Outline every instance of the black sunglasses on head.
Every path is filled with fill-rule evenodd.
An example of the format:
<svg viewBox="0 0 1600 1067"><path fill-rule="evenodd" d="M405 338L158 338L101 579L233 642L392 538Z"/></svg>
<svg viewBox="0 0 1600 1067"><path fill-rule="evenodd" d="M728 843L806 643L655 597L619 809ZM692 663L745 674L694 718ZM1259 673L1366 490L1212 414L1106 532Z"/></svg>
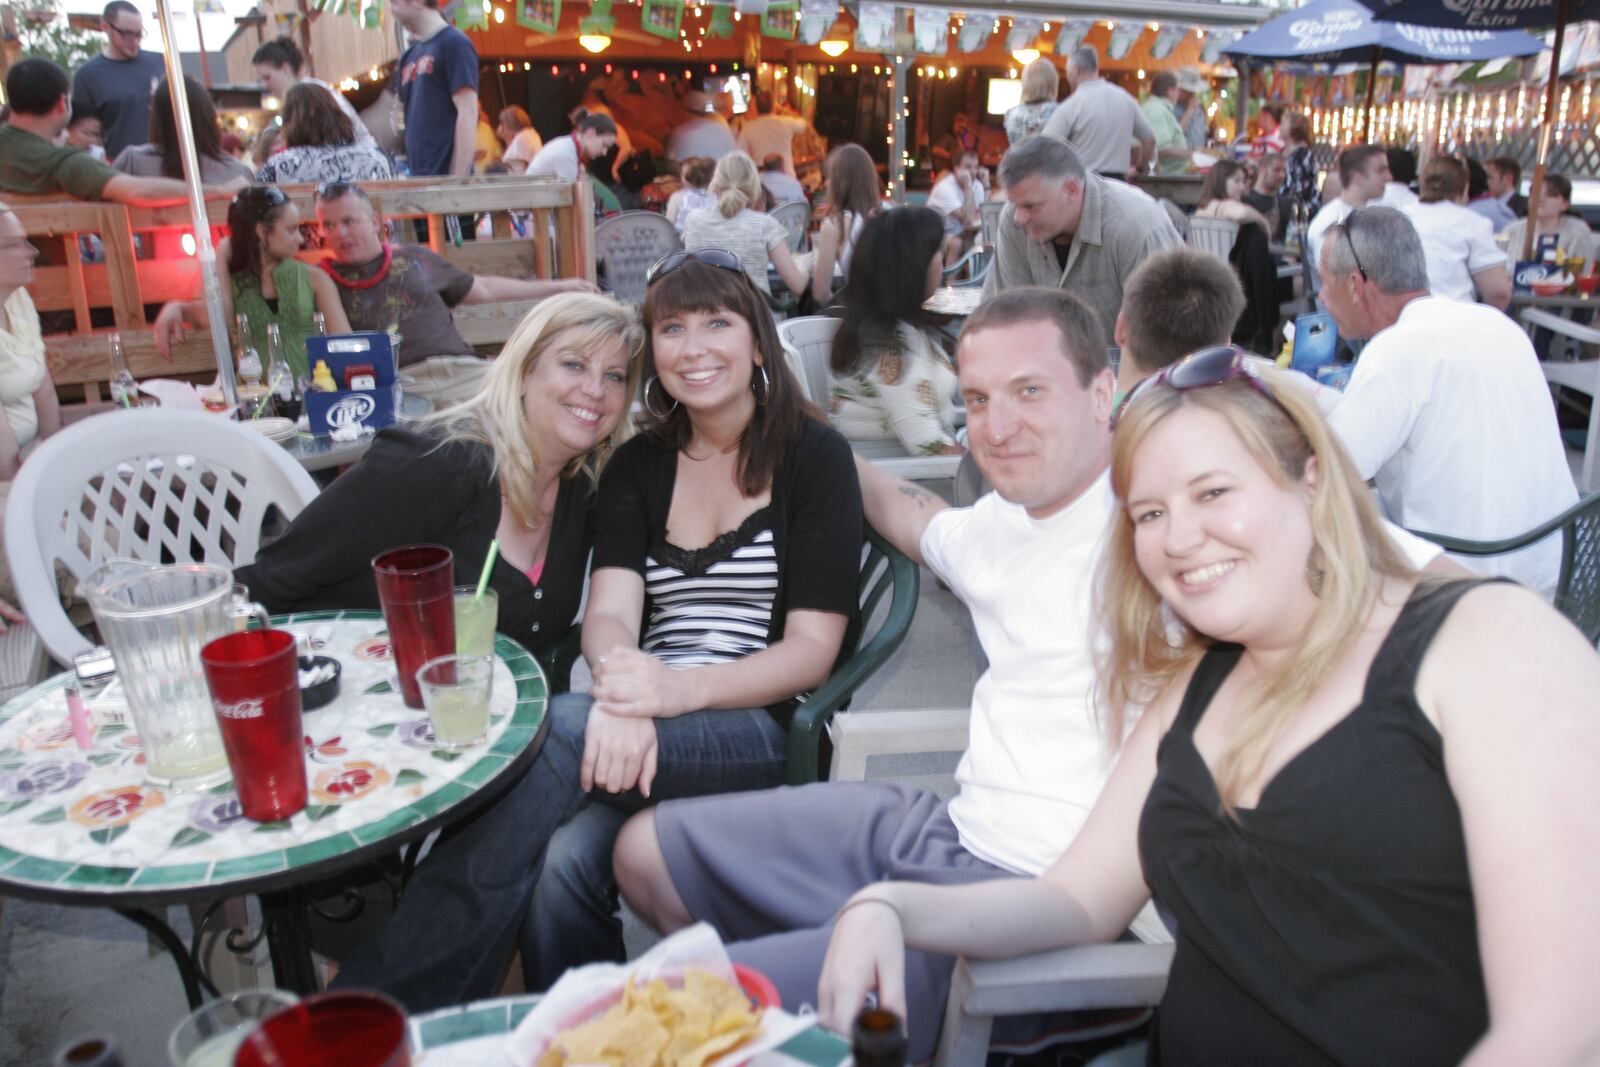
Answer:
<svg viewBox="0 0 1600 1067"><path fill-rule="evenodd" d="M1145 387L1166 384L1179 391L1222 385L1236 377L1243 377L1265 397L1277 404L1277 398L1250 363L1247 353L1234 345L1220 345L1198 350L1134 386L1125 397L1121 406L1113 414L1110 427L1114 432L1120 419Z"/></svg>
<svg viewBox="0 0 1600 1067"><path fill-rule="evenodd" d="M648 285L678 269L688 262L693 261L734 272L742 277L746 276L741 263L737 255L727 250L715 248L705 248L692 251L679 251L668 254L655 262L647 271L646 280Z"/></svg>

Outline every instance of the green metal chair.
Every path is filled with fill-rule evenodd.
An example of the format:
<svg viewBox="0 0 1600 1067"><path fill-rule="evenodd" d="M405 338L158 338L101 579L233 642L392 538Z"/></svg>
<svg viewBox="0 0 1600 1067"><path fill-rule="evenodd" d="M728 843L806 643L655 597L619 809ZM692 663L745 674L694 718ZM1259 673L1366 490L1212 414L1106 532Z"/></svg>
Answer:
<svg viewBox="0 0 1600 1067"><path fill-rule="evenodd" d="M797 786L825 778L824 739L833 714L847 707L851 696L899 647L908 632L920 593L919 567L868 527L862 549L858 602L859 614L846 632L841 659L828 678L797 707L789 728L786 783ZM552 694L570 690L571 671L581 651L581 628L573 625L546 657L544 665ZM874 614L887 595L886 613L873 630Z"/></svg>
<svg viewBox="0 0 1600 1067"><path fill-rule="evenodd" d="M1579 627L1591 644L1600 644L1600 490L1582 499L1570 509L1525 533L1494 541L1471 541L1431 532L1413 531L1416 535L1439 545L1447 551L1466 556L1495 556L1526 548L1559 529L1563 534L1560 571L1553 605Z"/></svg>

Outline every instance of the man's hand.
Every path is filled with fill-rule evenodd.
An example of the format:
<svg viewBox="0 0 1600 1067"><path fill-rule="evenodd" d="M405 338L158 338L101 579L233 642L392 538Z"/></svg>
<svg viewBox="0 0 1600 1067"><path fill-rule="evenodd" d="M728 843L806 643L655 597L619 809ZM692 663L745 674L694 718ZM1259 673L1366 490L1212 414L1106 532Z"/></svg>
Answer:
<svg viewBox="0 0 1600 1067"><path fill-rule="evenodd" d="M650 719L624 717L610 714L597 701L590 709L586 725L584 750L580 773L580 785L585 793L596 787L611 793L622 793L637 785L642 795L649 798L656 772L657 740L654 722Z"/></svg>
<svg viewBox="0 0 1600 1067"><path fill-rule="evenodd" d="M21 623L26 622L26 617L20 610L6 601L0 599L0 634L8 633L9 628L6 623Z"/></svg>
<svg viewBox="0 0 1600 1067"><path fill-rule="evenodd" d="M189 328L181 302L172 301L164 305L158 315L153 325L154 343L160 355L169 362L173 360L172 344L187 341L189 334Z"/></svg>
<svg viewBox="0 0 1600 1067"><path fill-rule="evenodd" d="M654 656L635 648L621 647L607 654L595 664L591 692L597 706L616 716L631 718L653 718L671 716L698 709L685 672L672 670Z"/></svg>

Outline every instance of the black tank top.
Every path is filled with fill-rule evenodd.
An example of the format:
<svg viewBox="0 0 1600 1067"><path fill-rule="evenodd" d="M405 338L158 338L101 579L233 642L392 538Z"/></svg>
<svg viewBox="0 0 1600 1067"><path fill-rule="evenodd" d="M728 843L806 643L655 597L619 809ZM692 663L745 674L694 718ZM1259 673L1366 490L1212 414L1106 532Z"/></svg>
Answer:
<svg viewBox="0 0 1600 1067"><path fill-rule="evenodd" d="M1398 615L1371 665L1360 704L1275 774L1254 807L1227 818L1210 771L1193 742L1194 729L1243 650L1234 644L1208 650L1187 688L1177 719L1159 746L1157 774L1139 823L1139 850L1153 894L1177 920L1177 946L1151 1060L1172 1067L1200 1064L1353 1064L1393 1066L1457 1064L1487 1029L1488 1017L1463 828L1445 773L1442 738L1415 700L1415 678L1426 651L1457 599L1480 583L1462 581L1416 591Z"/></svg>

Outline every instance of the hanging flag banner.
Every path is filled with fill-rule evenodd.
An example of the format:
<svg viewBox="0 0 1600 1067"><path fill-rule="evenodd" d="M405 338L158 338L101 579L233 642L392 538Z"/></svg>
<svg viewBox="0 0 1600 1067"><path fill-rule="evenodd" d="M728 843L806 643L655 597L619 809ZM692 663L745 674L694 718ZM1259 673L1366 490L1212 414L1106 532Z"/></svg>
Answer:
<svg viewBox="0 0 1600 1067"><path fill-rule="evenodd" d="M895 17L893 5L887 3L869 2L864 1L859 5L856 46L860 50L871 52L887 52L893 50Z"/></svg>
<svg viewBox="0 0 1600 1067"><path fill-rule="evenodd" d="M1005 48L1009 52L1013 52L1033 46L1041 31L1043 23L1042 19L1017 17L1013 20L1013 24L1007 36Z"/></svg>
<svg viewBox="0 0 1600 1067"><path fill-rule="evenodd" d="M708 36L720 39L728 39L733 33L732 6L725 4L715 4L712 8L711 18L707 26Z"/></svg>
<svg viewBox="0 0 1600 1067"><path fill-rule="evenodd" d="M799 22L796 38L800 44L813 46L820 42L833 22L836 6L833 0L801 0Z"/></svg>
<svg viewBox="0 0 1600 1067"><path fill-rule="evenodd" d="M1127 56L1133 44L1145 29L1143 22L1124 22L1118 24L1112 31L1106 54L1109 59L1122 60Z"/></svg>
<svg viewBox="0 0 1600 1067"><path fill-rule="evenodd" d="M1224 49L1239 39L1243 31L1211 29L1207 31L1201 54L1201 62L1208 65L1213 65L1217 63Z"/></svg>
<svg viewBox="0 0 1600 1067"><path fill-rule="evenodd" d="M194 9L195 13L226 13L226 8L221 0L195 0ZM180 11L173 14L182 14Z"/></svg>
<svg viewBox="0 0 1600 1067"><path fill-rule="evenodd" d="M383 6L378 3L372 3L365 7L360 16L363 28L369 30L377 30L381 28Z"/></svg>
<svg viewBox="0 0 1600 1067"><path fill-rule="evenodd" d="M767 37L788 40L794 40L797 31L799 11L799 4L790 0L769 4L761 19L761 35Z"/></svg>
<svg viewBox="0 0 1600 1067"><path fill-rule="evenodd" d="M1058 55L1068 55L1081 44L1094 24L1092 20L1074 19L1063 22L1056 38L1055 51Z"/></svg>
<svg viewBox="0 0 1600 1067"><path fill-rule="evenodd" d="M487 29L488 16L483 4L477 0L463 0L455 7L453 22L462 31ZM347 0L333 0L342 9Z"/></svg>
<svg viewBox="0 0 1600 1067"><path fill-rule="evenodd" d="M945 9L926 7L914 7L914 47L917 54L944 55L948 49L948 14Z"/></svg>
<svg viewBox="0 0 1600 1067"><path fill-rule="evenodd" d="M679 39L684 7L682 0L643 0L640 18L642 31L670 40Z"/></svg>
<svg viewBox="0 0 1600 1067"><path fill-rule="evenodd" d="M516 22L525 28L548 34L556 33L561 15L561 0L516 0Z"/></svg>
<svg viewBox="0 0 1600 1067"><path fill-rule="evenodd" d="M989 15L979 12L969 12L959 31L957 43L958 51L965 54L969 54L982 50L985 46L994 29L994 23Z"/></svg>
<svg viewBox="0 0 1600 1067"><path fill-rule="evenodd" d="M277 36L292 35L301 16L297 13L274 13L274 23L277 28Z"/></svg>
<svg viewBox="0 0 1600 1067"><path fill-rule="evenodd" d="M1185 26L1163 23L1150 47L1150 53L1153 59L1165 59L1171 54L1178 43L1186 36L1190 28Z"/></svg>

